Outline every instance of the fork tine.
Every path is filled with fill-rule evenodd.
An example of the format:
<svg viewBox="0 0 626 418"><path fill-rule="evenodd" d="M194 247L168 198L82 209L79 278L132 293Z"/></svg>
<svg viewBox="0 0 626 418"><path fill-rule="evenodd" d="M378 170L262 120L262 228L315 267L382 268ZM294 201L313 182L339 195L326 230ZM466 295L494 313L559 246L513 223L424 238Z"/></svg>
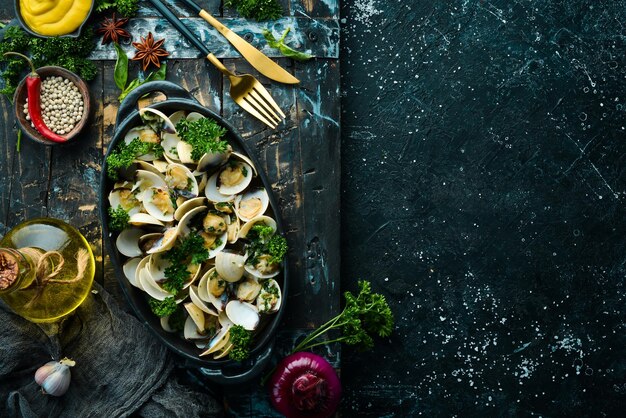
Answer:
<svg viewBox="0 0 626 418"><path fill-rule="evenodd" d="M282 119L286 118L285 114L282 111L278 106L267 90L258 82L254 83L253 87L256 92L260 94L263 99L277 111L279 115L281 115Z"/></svg>
<svg viewBox="0 0 626 418"><path fill-rule="evenodd" d="M251 89L247 96L251 104L256 105L255 107L269 119L276 122L276 123L280 123L282 120L263 99L259 96L257 92Z"/></svg>
<svg viewBox="0 0 626 418"><path fill-rule="evenodd" d="M270 127L274 129L276 128L276 124L269 121L263 116L248 102L246 98L240 98L242 99L236 101L237 105L238 104L245 110Z"/></svg>

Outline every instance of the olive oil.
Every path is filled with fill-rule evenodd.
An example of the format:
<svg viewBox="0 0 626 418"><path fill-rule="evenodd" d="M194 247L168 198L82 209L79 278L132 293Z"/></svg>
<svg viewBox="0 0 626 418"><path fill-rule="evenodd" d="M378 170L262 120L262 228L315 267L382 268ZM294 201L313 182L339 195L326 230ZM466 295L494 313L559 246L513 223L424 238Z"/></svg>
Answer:
<svg viewBox="0 0 626 418"><path fill-rule="evenodd" d="M19 315L33 322L40 323L54 322L75 310L84 300L90 292L95 272L95 263L92 252L85 238L74 228L63 221L47 218L40 218L21 223L11 230L0 242L0 297Z"/></svg>

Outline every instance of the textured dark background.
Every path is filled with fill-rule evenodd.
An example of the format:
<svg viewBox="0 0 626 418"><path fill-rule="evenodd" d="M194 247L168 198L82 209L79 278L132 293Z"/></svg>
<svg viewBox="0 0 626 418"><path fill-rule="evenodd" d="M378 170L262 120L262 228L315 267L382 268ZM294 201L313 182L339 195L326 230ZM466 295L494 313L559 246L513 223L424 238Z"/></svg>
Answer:
<svg viewBox="0 0 626 418"><path fill-rule="evenodd" d="M342 289L355 288L357 278L369 279L389 299L398 320L395 335L366 355L343 349L342 374L345 387L344 415L377 416L617 416L626 409L626 344L624 319L626 148L626 1L416 1L344 0L342 10Z"/></svg>

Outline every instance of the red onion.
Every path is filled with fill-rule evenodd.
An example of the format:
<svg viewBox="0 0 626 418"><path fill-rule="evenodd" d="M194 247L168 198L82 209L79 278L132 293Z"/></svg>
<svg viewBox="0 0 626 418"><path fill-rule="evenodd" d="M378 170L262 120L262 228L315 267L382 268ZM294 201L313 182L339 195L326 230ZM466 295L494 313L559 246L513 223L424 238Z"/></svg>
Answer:
<svg viewBox="0 0 626 418"><path fill-rule="evenodd" d="M298 352L285 358L278 364L270 382L270 396L273 407L288 418L327 418L334 414L339 404L341 396L341 385L338 377L334 369L323 357L307 352Z"/></svg>

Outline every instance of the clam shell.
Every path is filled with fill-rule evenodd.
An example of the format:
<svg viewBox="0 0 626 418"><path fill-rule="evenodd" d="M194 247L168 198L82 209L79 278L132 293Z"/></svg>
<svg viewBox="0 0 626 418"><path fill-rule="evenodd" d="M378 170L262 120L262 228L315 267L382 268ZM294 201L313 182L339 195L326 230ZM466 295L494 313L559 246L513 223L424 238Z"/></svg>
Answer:
<svg viewBox="0 0 626 418"><path fill-rule="evenodd" d="M142 205L131 192L131 188L115 188L109 193L108 200L111 208L116 209L119 207L121 207L131 216L141 211ZM123 193L126 197L122 197Z"/></svg>
<svg viewBox="0 0 626 418"><path fill-rule="evenodd" d="M193 285L189 287L189 295L191 300L194 305L204 312L210 315L218 316L218 312L211 306L209 306L199 297L198 292L198 288Z"/></svg>
<svg viewBox="0 0 626 418"><path fill-rule="evenodd" d="M149 262L143 269L139 270L139 279L142 289L152 297L156 299L161 301L173 295L161 288L154 280L149 269Z"/></svg>
<svg viewBox="0 0 626 418"><path fill-rule="evenodd" d="M136 226L150 225L165 226L162 222L150 215L145 213L138 213L130 216L129 223Z"/></svg>
<svg viewBox="0 0 626 418"><path fill-rule="evenodd" d="M176 163L169 163L166 168L166 172L165 181L170 190L176 190L176 194L184 197L187 199L196 197L199 193L199 189L197 181L190 170L184 165ZM177 177L182 173L185 178L183 179ZM180 182L184 182L184 187L180 187Z"/></svg>
<svg viewBox="0 0 626 418"><path fill-rule="evenodd" d="M192 164L197 163L192 157L193 146L184 141L180 140L176 145L176 152L180 161L186 164Z"/></svg>
<svg viewBox="0 0 626 418"><path fill-rule="evenodd" d="M229 327L223 327L209 342L207 350L199 355L202 356L214 353L226 346L229 340Z"/></svg>
<svg viewBox="0 0 626 418"><path fill-rule="evenodd" d="M155 169L161 174L165 173L167 165L170 164L166 161L160 160L155 160L151 162L153 163Z"/></svg>
<svg viewBox="0 0 626 418"><path fill-rule="evenodd" d="M215 268L220 277L229 282L236 282L242 278L244 271L245 256L230 252L224 252L222 251L217 254L215 258Z"/></svg>
<svg viewBox="0 0 626 418"><path fill-rule="evenodd" d="M147 265L148 261L149 263L150 256L147 256L142 258L136 268L135 272L135 276L134 283L135 281L135 286L142 290L144 290L140 279L140 273L144 270Z"/></svg>
<svg viewBox="0 0 626 418"><path fill-rule="evenodd" d="M276 276L281 273L279 272L281 271L280 266L277 266L276 270L272 272L268 273L263 273L259 271L256 267L250 264L246 264L244 268L246 272L253 276L257 278L264 279L271 278Z"/></svg>
<svg viewBox="0 0 626 418"><path fill-rule="evenodd" d="M205 188L205 194L209 201L214 202L229 202L235 200L235 195L224 195L220 193L217 187L217 179L219 175L218 171L208 178Z"/></svg>
<svg viewBox="0 0 626 418"><path fill-rule="evenodd" d="M238 240L239 236L240 227L241 227L240 221L238 217L234 215L234 219L230 219L230 217L229 216L230 223L228 224L227 237L228 243L233 244Z"/></svg>
<svg viewBox="0 0 626 418"><path fill-rule="evenodd" d="M230 327L234 325L234 324L228 317L225 311L221 311L218 316L218 320L219 322L222 327Z"/></svg>
<svg viewBox="0 0 626 418"><path fill-rule="evenodd" d="M163 222L170 222L174 220L174 214L175 210L171 202L170 190L168 188L154 187L149 187L143 194L143 203L145 208L149 215L153 216L156 219ZM162 211L157 204L159 198L161 203L166 205L165 211Z"/></svg>
<svg viewBox="0 0 626 418"><path fill-rule="evenodd" d="M282 293L280 287L277 282L273 279L269 279L267 282L263 283L261 290L256 300L256 306L260 313L264 313L267 314L277 312L280 308L282 304ZM268 291L268 287L271 287L277 289L277 300L273 305L271 301L272 297L272 293Z"/></svg>
<svg viewBox="0 0 626 418"><path fill-rule="evenodd" d="M265 189L256 189L237 196L235 200L235 210L238 216L242 221L247 222L254 218L262 215L267 211L269 204L269 197Z"/></svg>
<svg viewBox="0 0 626 418"><path fill-rule="evenodd" d="M232 152L232 148L229 144L227 151L223 153L208 153L203 155L199 161L196 169L198 173L205 172L211 169L216 168L220 166L226 162L229 158Z"/></svg>
<svg viewBox="0 0 626 418"><path fill-rule="evenodd" d="M187 311L195 324L199 333L205 332L205 325L204 312L197 306L193 302L184 304L184 306Z"/></svg>
<svg viewBox="0 0 626 418"><path fill-rule="evenodd" d="M184 215L192 209L202 206L205 202L205 197L197 197L185 201L183 204L179 205L174 214L174 220L181 221Z"/></svg>
<svg viewBox="0 0 626 418"><path fill-rule="evenodd" d="M266 216L257 216L244 224L241 228L239 232L239 238L246 238L248 233L252 227L258 223L262 223L272 228L275 233L277 229L276 221L270 217Z"/></svg>
<svg viewBox="0 0 626 418"><path fill-rule="evenodd" d="M131 285L140 288L136 281L137 273L137 269L142 260L141 256L128 259L123 266L123 271L125 276Z"/></svg>
<svg viewBox="0 0 626 418"><path fill-rule="evenodd" d="M163 330L169 333L172 333L177 332L169 326L169 316L170 315L163 317L160 318L160 323Z"/></svg>
<svg viewBox="0 0 626 418"><path fill-rule="evenodd" d="M209 291L212 280L220 280L220 276L216 271L214 267L207 272L206 295L210 302L214 306L218 313L224 310L227 302L228 302L228 292L226 289L221 296L215 296Z"/></svg>
<svg viewBox="0 0 626 418"><path fill-rule="evenodd" d="M239 282L236 289L236 297L241 301L253 302L259 294L262 288L261 284L256 279L252 278L248 278Z"/></svg>
<svg viewBox="0 0 626 418"><path fill-rule="evenodd" d="M258 176L258 173L251 159L246 156L242 154L237 152L233 152L232 155L233 158L236 158L246 163L252 168L254 176Z"/></svg>
<svg viewBox="0 0 626 418"><path fill-rule="evenodd" d="M188 316L185 322L183 333L185 339L190 340L208 340L209 336L199 333L196 324L190 316Z"/></svg>
<svg viewBox="0 0 626 418"><path fill-rule="evenodd" d="M228 343L220 352L215 354L214 359L217 360L222 358L229 354L232 349L234 346L234 344L230 343Z"/></svg>
<svg viewBox="0 0 626 418"><path fill-rule="evenodd" d="M254 172L252 168L249 164L242 162L235 162L234 165L244 173L244 178L239 182L233 185L227 186L223 184L217 187L217 191L221 194L226 196L233 195L240 193L248 187L253 177ZM218 172L217 180L219 180L219 177L224 170L228 167L230 167L229 162L223 169Z"/></svg>
<svg viewBox="0 0 626 418"><path fill-rule="evenodd" d="M154 164L157 161L153 161L152 164L148 162L140 160L135 160L134 163L135 164L137 168L136 169L150 172L158 176L162 179L164 178L164 177L161 171L160 172Z"/></svg>
<svg viewBox="0 0 626 418"><path fill-rule="evenodd" d="M179 228L177 227L172 227L165 230L163 234L159 234L160 238L147 250L147 254L152 254L166 251L172 248L175 244L178 236ZM146 234L150 236L154 236L154 234ZM142 239L146 237L146 235L141 237Z"/></svg>
<svg viewBox="0 0 626 418"><path fill-rule="evenodd" d="M157 133L149 127L145 126L139 126L129 130L126 134L123 141L127 144L131 143L133 139L138 138L143 142L159 142L159 138ZM157 158L153 153L142 155L143 156L138 156L137 159L145 161L151 161Z"/></svg>
<svg viewBox="0 0 626 418"><path fill-rule="evenodd" d="M235 325L239 325L246 329L251 331L255 329L259 323L260 318L259 316L258 309L253 305L249 303L236 300L232 300L226 305L225 312L228 317Z"/></svg>
<svg viewBox="0 0 626 418"><path fill-rule="evenodd" d="M146 107L139 110L139 114L143 122L147 125L153 130L157 132L176 133L175 127L171 120L164 114L160 111L156 109L148 107Z"/></svg>
<svg viewBox="0 0 626 418"><path fill-rule="evenodd" d="M125 228L118 236L116 242L116 246L119 252L124 255L128 257L137 257L142 255L142 251L139 247L139 238L146 233L143 230L135 228Z"/></svg>
<svg viewBox="0 0 626 418"><path fill-rule="evenodd" d="M137 199L143 202L145 199L145 193L149 188L157 187L163 189L167 188L164 178L160 173L158 174L151 171L143 170L137 170L135 174L136 181L133 187L132 191L138 190Z"/></svg>

